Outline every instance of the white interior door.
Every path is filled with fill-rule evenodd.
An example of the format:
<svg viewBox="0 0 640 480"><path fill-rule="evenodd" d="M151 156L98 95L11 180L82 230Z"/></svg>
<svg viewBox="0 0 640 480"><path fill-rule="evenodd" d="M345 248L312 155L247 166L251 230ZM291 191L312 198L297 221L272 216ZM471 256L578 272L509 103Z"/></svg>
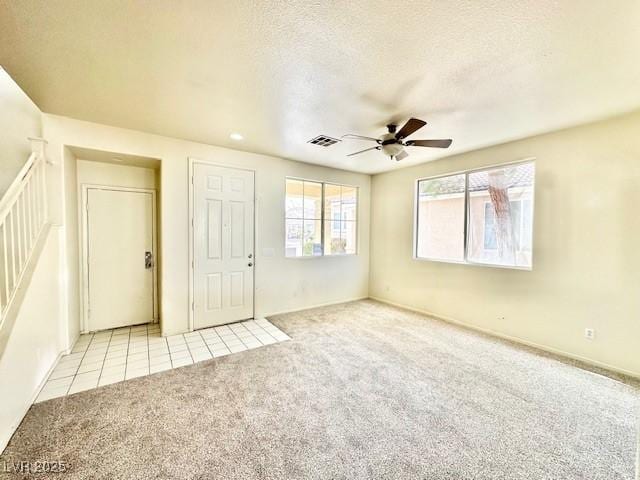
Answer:
<svg viewBox="0 0 640 480"><path fill-rule="evenodd" d="M195 163L193 167L193 267L194 271L193 286L193 325L195 329L228 323L253 317L254 279L253 273L254 253L254 173L248 171Z"/></svg>
<svg viewBox="0 0 640 480"><path fill-rule="evenodd" d="M151 192L128 191L96 188L87 188L86 193L87 262L88 298L87 312L89 330L93 331L151 322L154 318L154 274L153 259L155 255L153 238L154 232L154 200ZM152 254L151 267L145 257Z"/></svg>

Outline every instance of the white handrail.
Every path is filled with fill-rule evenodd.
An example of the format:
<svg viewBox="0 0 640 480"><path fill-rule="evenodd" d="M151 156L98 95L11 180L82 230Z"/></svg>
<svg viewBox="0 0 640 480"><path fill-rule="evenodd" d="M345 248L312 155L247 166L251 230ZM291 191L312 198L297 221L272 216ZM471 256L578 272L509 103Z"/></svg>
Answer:
<svg viewBox="0 0 640 480"><path fill-rule="evenodd" d="M0 201L0 324L1 326L18 288L35 246L42 232L48 221L46 179L46 160L43 146L47 143L42 139L30 139L32 144L32 152L27 161Z"/></svg>

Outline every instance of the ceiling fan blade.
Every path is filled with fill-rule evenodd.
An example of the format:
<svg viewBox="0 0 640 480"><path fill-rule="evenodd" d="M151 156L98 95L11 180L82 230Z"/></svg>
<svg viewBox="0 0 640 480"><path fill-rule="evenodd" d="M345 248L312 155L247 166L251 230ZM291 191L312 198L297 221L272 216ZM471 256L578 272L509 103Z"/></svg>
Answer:
<svg viewBox="0 0 640 480"><path fill-rule="evenodd" d="M447 148L451 145L452 141L451 139L440 139L438 140L410 140L406 142L406 146L417 146L426 147L443 148Z"/></svg>
<svg viewBox="0 0 640 480"><path fill-rule="evenodd" d="M374 146L376 147L372 147L350 154L346 155L349 156L353 156L362 153L372 150L379 150L382 148L379 146Z"/></svg>
<svg viewBox="0 0 640 480"><path fill-rule="evenodd" d="M399 154L395 156L395 160L397 161L400 161L409 156L409 154L405 151L404 150L399 153Z"/></svg>
<svg viewBox="0 0 640 480"><path fill-rule="evenodd" d="M363 136L355 134L345 134L347 135L343 135L342 138L348 138L355 139L372 141L379 142L379 140L375 138L371 137Z"/></svg>
<svg viewBox="0 0 640 480"><path fill-rule="evenodd" d="M396 139L400 140L409 136L416 131L426 125L425 121L415 118L410 118L407 122L395 135Z"/></svg>

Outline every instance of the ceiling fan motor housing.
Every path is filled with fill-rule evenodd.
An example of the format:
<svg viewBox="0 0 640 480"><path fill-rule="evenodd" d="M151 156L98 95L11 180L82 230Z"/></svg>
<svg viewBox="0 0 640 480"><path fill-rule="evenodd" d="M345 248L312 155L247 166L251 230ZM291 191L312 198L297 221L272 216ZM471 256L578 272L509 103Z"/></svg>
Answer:
<svg viewBox="0 0 640 480"><path fill-rule="evenodd" d="M394 133L388 133L380 136L380 141L382 145L382 150L385 155L389 156L394 157L403 151L403 145L398 142L395 137ZM387 143L385 142L392 140L394 142Z"/></svg>

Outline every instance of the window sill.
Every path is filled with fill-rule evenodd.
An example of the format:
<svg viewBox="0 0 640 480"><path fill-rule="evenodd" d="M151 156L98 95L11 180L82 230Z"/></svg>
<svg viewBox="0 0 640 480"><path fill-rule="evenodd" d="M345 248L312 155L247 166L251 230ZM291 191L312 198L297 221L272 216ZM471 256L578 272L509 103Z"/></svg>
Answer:
<svg viewBox="0 0 640 480"><path fill-rule="evenodd" d="M285 260L306 260L326 258L332 258L351 257L355 257L359 254L355 253L353 254L336 254L328 255L306 256L285 256Z"/></svg>
<svg viewBox="0 0 640 480"><path fill-rule="evenodd" d="M484 267L502 269L512 270L527 271L533 271L533 267L515 266L504 265L464 261L446 260L427 258L414 256L413 259L418 261L442 263L449 264L469 266L478 267Z"/></svg>

